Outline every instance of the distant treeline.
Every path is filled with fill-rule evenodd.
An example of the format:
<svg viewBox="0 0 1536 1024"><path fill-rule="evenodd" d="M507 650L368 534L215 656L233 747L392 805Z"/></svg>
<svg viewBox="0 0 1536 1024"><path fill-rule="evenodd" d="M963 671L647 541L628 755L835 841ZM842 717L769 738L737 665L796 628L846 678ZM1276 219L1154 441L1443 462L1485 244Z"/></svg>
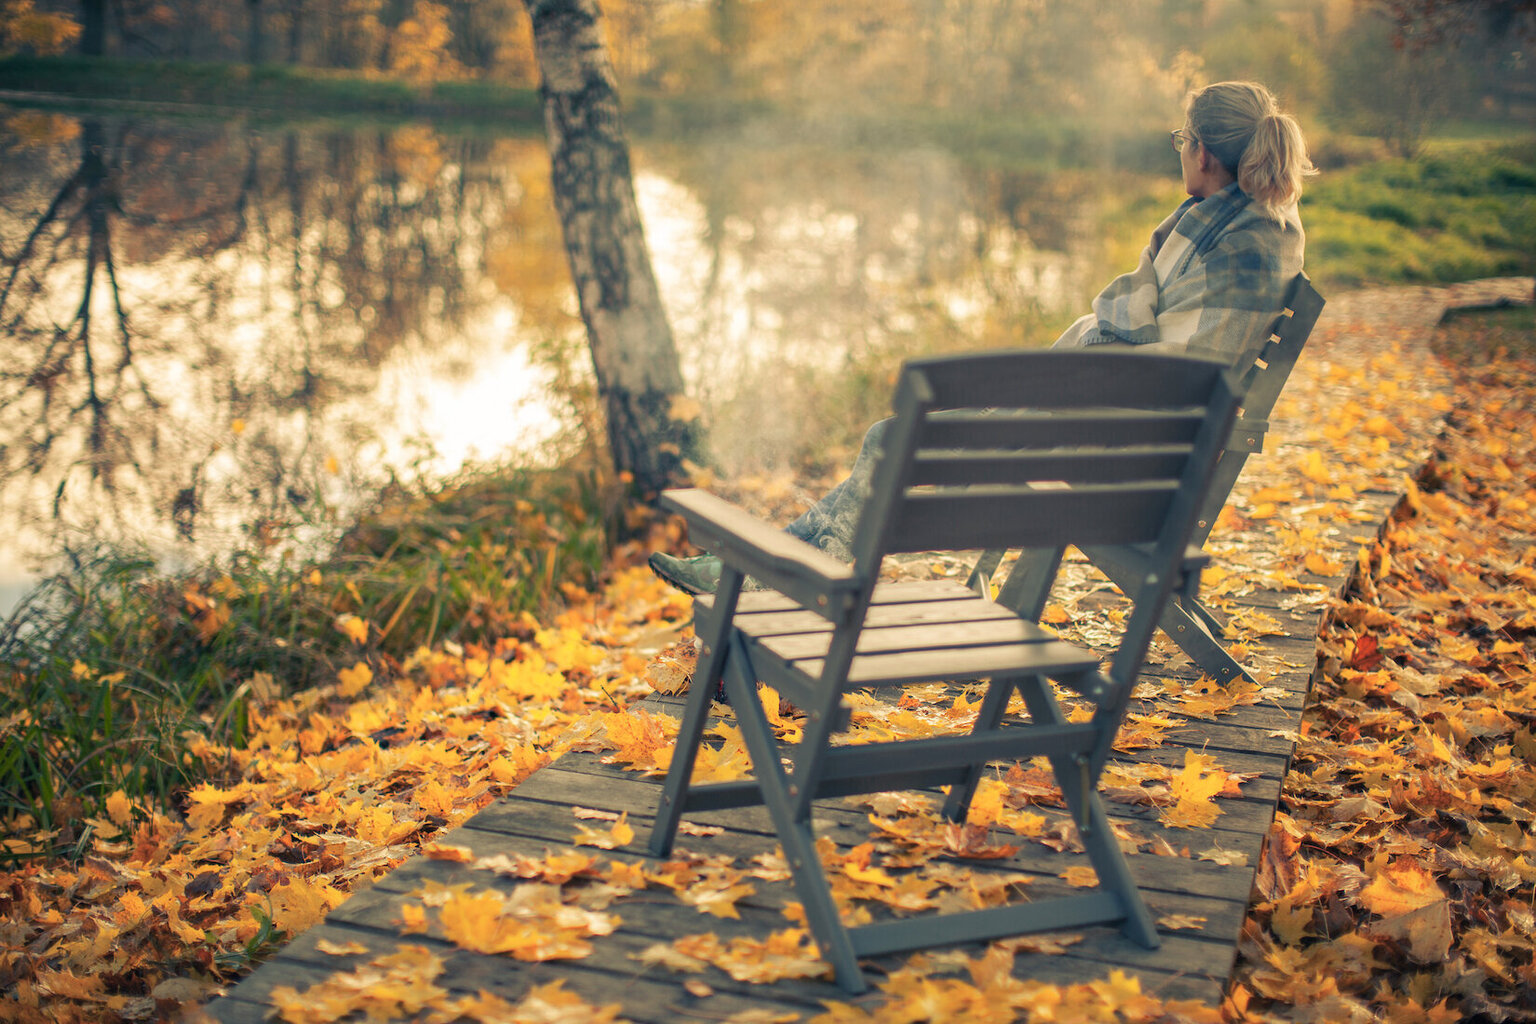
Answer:
<svg viewBox="0 0 1536 1024"><path fill-rule="evenodd" d="M626 89L652 96L762 101L810 113L908 109L1008 118L1074 119L1107 138L1151 119L1165 120L1191 85L1226 78L1256 78L1270 84L1291 108L1340 131L1377 135L1405 154L1446 120L1506 121L1536 114L1536 61L1531 60L1531 5L1490 0L1449 5L1422 0L1081 0L1063 4L1018 0L844 0L819 5L777 0L602 0L614 64ZM40 0L36 3L0 2L0 53L59 50L142 59L221 62L360 71L423 84L474 80L530 89L538 84L530 28L519 0ZM38 19L56 18L52 32Z"/></svg>

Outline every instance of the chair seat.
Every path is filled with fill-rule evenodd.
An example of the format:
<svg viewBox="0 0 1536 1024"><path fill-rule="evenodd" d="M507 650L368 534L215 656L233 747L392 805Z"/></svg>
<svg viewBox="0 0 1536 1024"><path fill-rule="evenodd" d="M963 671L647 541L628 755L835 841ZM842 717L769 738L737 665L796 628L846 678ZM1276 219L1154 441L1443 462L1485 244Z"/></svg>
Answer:
<svg viewBox="0 0 1536 1024"><path fill-rule="evenodd" d="M955 580L886 583L876 586L844 685L845 689L1022 674L1069 675L1098 670L1099 656L1060 640L1054 633L977 594ZM819 676L835 630L820 616L773 592L744 593L737 608L736 626L754 648L754 664L761 650L783 665L811 677Z"/></svg>

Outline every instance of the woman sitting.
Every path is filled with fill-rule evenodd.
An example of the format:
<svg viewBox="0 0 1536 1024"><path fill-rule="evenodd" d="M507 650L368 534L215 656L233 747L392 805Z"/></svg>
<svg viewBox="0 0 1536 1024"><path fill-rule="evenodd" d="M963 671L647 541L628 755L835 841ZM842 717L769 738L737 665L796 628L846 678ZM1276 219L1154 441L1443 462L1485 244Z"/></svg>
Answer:
<svg viewBox="0 0 1536 1024"><path fill-rule="evenodd" d="M1224 358L1237 367L1254 359L1283 305L1288 285L1302 271L1304 234L1297 210L1304 176L1313 173L1298 122L1281 111L1269 90L1255 82L1220 82L1190 95L1183 126L1170 134L1180 156L1184 187L1190 196L1156 228L1135 269L1113 280L1093 301L1091 310L1056 339L1056 348L1116 344ZM869 487L887 420L869 429L848 476L785 530L842 560L850 561L852 534ZM714 592L721 571L720 560L710 554L681 559L657 551L648 560L654 573L690 594Z"/></svg>

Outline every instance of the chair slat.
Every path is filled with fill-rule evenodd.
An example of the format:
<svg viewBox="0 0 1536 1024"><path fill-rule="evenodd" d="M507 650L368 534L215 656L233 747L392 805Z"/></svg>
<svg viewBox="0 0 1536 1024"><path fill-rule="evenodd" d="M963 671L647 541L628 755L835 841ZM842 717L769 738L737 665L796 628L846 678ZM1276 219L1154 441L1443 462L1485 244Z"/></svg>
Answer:
<svg viewBox="0 0 1536 1024"><path fill-rule="evenodd" d="M1202 412L1188 409L1141 411L1093 412L1024 410L1013 408L953 410L927 418L922 427L922 447L935 449L979 447L1013 449L1069 445L1074 446L1093 445L1190 443L1203 420Z"/></svg>
<svg viewBox="0 0 1536 1024"><path fill-rule="evenodd" d="M1225 364L1212 360L1156 354L1113 346L1099 349L1034 352L1028 362L1020 362L1017 351L1003 350L964 356L947 356L909 361L908 368L922 377L932 394L934 408L1010 407L1047 409L1065 407L1078 409L1122 405L1166 408L1204 404L1217 375L1227 372ZM1195 372L1196 363L1203 364L1205 373Z"/></svg>
<svg viewBox="0 0 1536 1024"><path fill-rule="evenodd" d="M869 687L902 685L939 680L962 680L1024 674L1071 674L1096 670L1100 664L1098 656L1062 641L968 648L964 650L943 649L931 651L876 654L856 658L849 669L844 686L845 690ZM796 663L798 668L810 675L820 675L821 662L818 658Z"/></svg>
<svg viewBox="0 0 1536 1024"><path fill-rule="evenodd" d="M864 617L864 629L871 629L903 624L934 623L952 625L972 621L1017 619L1015 614L991 602L978 602L979 606L963 606L954 601L938 600L912 604L872 606ZM764 637L812 632L829 632L835 627L824 618L805 610L793 611L740 612L737 617L738 627L750 636ZM971 598L974 603L977 599L973 591Z"/></svg>
<svg viewBox="0 0 1536 1024"><path fill-rule="evenodd" d="M976 645L1043 643L1058 639L1055 635L1038 626L1015 617L988 617L968 620L894 624L886 627L872 627L867 622L860 635L856 654L891 653L907 650L935 650ZM751 623L742 622L742 628L779 656L787 660L825 656L833 632L816 629L762 636L751 633Z"/></svg>
<svg viewBox="0 0 1536 1024"><path fill-rule="evenodd" d="M1190 452L1189 445L1165 445L1123 449L1064 448L1047 452L1019 452L935 450L919 452L915 458L909 484L913 486L955 486L975 484L1023 484L1038 481L1053 481L1091 483L1178 476Z"/></svg>
<svg viewBox="0 0 1536 1024"><path fill-rule="evenodd" d="M1154 540L1179 483L1164 480L1137 484L1091 485L1063 490L980 487L917 492L907 495L897 507L884 547L890 553L1006 547L1053 547L1062 545L1141 543Z"/></svg>

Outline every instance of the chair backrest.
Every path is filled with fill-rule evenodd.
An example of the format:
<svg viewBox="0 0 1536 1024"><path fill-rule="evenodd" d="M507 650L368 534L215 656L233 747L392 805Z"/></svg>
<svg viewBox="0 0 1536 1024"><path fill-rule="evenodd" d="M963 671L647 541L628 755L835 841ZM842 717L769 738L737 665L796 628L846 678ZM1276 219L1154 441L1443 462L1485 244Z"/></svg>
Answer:
<svg viewBox="0 0 1536 1024"><path fill-rule="evenodd" d="M916 360L903 367L895 398L896 416L887 433L855 539L856 575L873 580L884 554L933 550L1141 543L1164 545L1173 560L1181 555L1212 470L1226 442L1239 399L1236 383L1225 365L1212 360L1108 349L997 352Z"/></svg>
<svg viewBox="0 0 1536 1024"><path fill-rule="evenodd" d="M1262 450L1264 437L1269 427L1268 419L1326 303L1304 273L1297 275L1289 288L1284 307L1251 363L1236 368L1243 397L1242 408L1227 445L1215 470L1191 539L1194 546L1203 546L1245 465L1248 456Z"/></svg>

